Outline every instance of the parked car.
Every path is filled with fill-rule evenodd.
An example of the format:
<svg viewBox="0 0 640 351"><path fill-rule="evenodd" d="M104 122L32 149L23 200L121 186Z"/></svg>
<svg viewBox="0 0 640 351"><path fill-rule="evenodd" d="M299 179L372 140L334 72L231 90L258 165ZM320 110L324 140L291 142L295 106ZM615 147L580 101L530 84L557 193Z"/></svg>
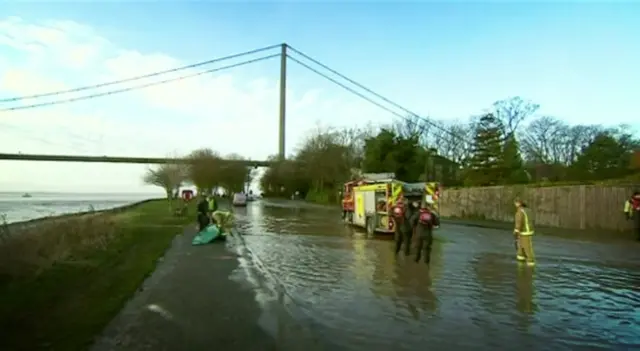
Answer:
<svg viewBox="0 0 640 351"><path fill-rule="evenodd" d="M234 206L247 206L247 196L243 193L235 193L233 197L232 204Z"/></svg>

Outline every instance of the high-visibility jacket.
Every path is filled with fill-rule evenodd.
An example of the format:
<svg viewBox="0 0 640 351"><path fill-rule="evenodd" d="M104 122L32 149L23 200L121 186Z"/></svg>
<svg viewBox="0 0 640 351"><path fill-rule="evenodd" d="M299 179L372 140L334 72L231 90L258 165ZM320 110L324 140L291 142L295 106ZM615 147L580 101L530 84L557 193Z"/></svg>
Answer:
<svg viewBox="0 0 640 351"><path fill-rule="evenodd" d="M217 209L217 205L215 200L213 197L208 201L209 207L209 211L212 212L216 211Z"/></svg>
<svg viewBox="0 0 640 351"><path fill-rule="evenodd" d="M525 208L520 208L516 211L515 218L515 230L514 230L517 234L525 236L534 234L534 230L533 225L529 217Z"/></svg>
<svg viewBox="0 0 640 351"><path fill-rule="evenodd" d="M627 212L636 211L640 211L640 198L638 198L634 197L630 199L626 201L625 200L624 210L625 214Z"/></svg>

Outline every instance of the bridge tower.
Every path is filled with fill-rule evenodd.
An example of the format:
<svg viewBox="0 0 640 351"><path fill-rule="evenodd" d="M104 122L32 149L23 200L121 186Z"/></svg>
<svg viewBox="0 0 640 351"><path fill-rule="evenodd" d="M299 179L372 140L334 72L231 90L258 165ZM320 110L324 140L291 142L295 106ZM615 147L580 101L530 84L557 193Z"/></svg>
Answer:
<svg viewBox="0 0 640 351"><path fill-rule="evenodd" d="M280 79L280 86L279 117L279 148L278 157L281 161L285 159L285 140L286 118L286 94L287 50L287 43L281 44Z"/></svg>

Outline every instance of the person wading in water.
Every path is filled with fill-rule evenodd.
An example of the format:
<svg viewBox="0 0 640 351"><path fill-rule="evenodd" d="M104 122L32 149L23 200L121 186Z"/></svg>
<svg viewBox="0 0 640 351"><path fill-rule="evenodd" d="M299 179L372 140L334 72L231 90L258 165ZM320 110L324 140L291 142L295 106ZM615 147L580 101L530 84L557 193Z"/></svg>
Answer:
<svg viewBox="0 0 640 351"><path fill-rule="evenodd" d="M636 233L637 240L640 240L640 191L635 191L632 195L629 200L625 201L624 212L628 220L634 220L634 229Z"/></svg>
<svg viewBox="0 0 640 351"><path fill-rule="evenodd" d="M419 262L424 249L424 262L428 264L430 263L433 240L433 228L439 226L439 220L435 213L431 210L430 205L427 201L423 201L420 209L413 214L411 221L415 229L415 233L418 239L417 250L415 261Z"/></svg>
<svg viewBox="0 0 640 351"><path fill-rule="evenodd" d="M400 198L392 209L392 216L394 224L396 239L396 244L395 253L397 254L400 252L403 242L405 243L405 254L406 256L410 255L410 250L412 235L412 226L410 220L411 216L411 212L409 208L408 201L404 198Z"/></svg>
<svg viewBox="0 0 640 351"><path fill-rule="evenodd" d="M517 255L516 257L518 261L526 261L527 265L531 266L535 265L535 259L533 247L532 237L534 233L534 229L526 208L526 204L521 200L517 199L514 203L516 209L514 234L516 238L516 245Z"/></svg>

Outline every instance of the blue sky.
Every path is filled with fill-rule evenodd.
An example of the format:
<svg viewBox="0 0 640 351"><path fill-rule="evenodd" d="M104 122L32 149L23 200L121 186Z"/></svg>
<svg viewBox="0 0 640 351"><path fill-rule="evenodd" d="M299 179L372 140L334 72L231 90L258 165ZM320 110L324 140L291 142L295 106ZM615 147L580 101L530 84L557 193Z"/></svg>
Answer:
<svg viewBox="0 0 640 351"><path fill-rule="evenodd" d="M493 101L517 94L541 104L540 113L559 117L571 123L638 124L640 80L640 3L470 3L396 2L309 3L139 2L53 4L42 2L6 2L0 10L0 19L17 16L22 24L46 26L51 21L72 21L105 42L98 56L75 65L27 59L23 51L0 42L0 64L30 72L46 72L48 79L72 86L108 80L154 66L140 62L162 55L164 65L195 62L267 45L286 42L416 112L442 119L465 118L490 106ZM288 117L288 150L293 151L297 142L320 121L324 125L362 125L367 122L391 121L392 116L291 63L288 76L290 104L295 105ZM256 109L267 111L259 122L238 107L228 106L225 113L243 115L246 119L232 118L244 127L253 143L239 150L245 156L259 159L276 152L277 138L274 90L277 83L277 61L236 69L229 74L241 95L220 99L226 101L245 101ZM159 138L165 131L198 126L202 119L214 117L180 107L142 102L138 95L131 94L73 105L63 112L50 109L46 113L91 114L111 123L133 123ZM85 154L98 152L123 154L114 148L126 142L93 125L94 131L80 130L75 133L88 137ZM182 153L196 144L176 136L176 147L165 142L141 142L136 152L162 157L169 152ZM130 171L116 171L113 165L104 165L102 174L123 174L113 187L142 190L139 179L125 180L141 169L126 165ZM113 59L124 51L137 53L135 68L117 70L100 60ZM3 121L29 133L38 117L1 116ZM218 145L206 145L229 153L232 140L216 138ZM0 96L17 96L15 88L0 87ZM234 133L234 123L211 127L225 130L225 135ZM47 147L34 143L20 149L36 151ZM99 185L100 178L83 183L87 189ZM253 101L247 97L257 91L263 97ZM0 177L0 185L20 182ZM37 188L53 185L32 180ZM34 91L44 87L33 78ZM28 164L10 167L27 171ZM56 142L68 139L61 133ZM45 137L53 138L51 132L42 132ZM29 118L34 124L20 125ZM145 127L152 119L154 128ZM92 43L88 34L82 40ZM79 169L97 166L77 165ZM273 121L264 121L273 114Z"/></svg>

